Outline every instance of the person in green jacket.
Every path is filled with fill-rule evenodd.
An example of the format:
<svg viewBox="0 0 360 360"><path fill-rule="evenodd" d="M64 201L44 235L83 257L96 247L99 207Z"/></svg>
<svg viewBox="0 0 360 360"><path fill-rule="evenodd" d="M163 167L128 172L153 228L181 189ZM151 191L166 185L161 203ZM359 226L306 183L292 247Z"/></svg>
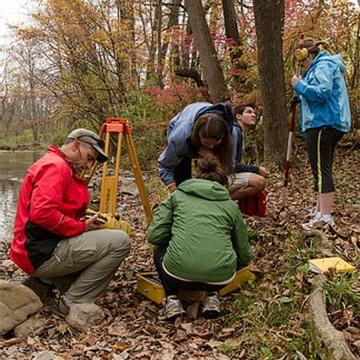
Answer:
<svg viewBox="0 0 360 360"><path fill-rule="evenodd" d="M207 296L203 303L202 313L206 317L214 317L220 313L220 302L216 292L233 280L236 274L236 270L247 265L250 261L252 256L246 229L240 212L235 202L231 199L227 188L228 178L215 155L209 153L197 160L196 168L197 174L196 178L184 181L156 210L153 221L149 227L147 236L150 243L156 245L154 252L154 261L166 294L164 306L161 312L161 318L169 319L184 313L184 309L177 295L179 289L207 291Z"/></svg>

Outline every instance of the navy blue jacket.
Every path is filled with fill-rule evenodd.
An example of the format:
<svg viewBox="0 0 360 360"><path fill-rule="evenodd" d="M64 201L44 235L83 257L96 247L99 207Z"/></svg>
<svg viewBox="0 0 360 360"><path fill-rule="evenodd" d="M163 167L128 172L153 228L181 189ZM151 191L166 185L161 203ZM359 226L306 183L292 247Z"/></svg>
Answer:
<svg viewBox="0 0 360 360"><path fill-rule="evenodd" d="M167 136L167 145L163 152L159 155L158 163L161 180L167 185L175 183L174 176L174 169L180 162L184 158L193 158L196 154L194 155L190 140L193 127L197 119L203 114L208 112L215 113L223 116L228 125L230 133L234 135L232 130L235 122L233 113L231 107L225 103L220 103L216 105L204 102L199 102L188 105L174 117L169 121ZM233 148L233 158L235 163L235 152ZM233 144L237 143L233 139Z"/></svg>
<svg viewBox="0 0 360 360"><path fill-rule="evenodd" d="M245 165L247 164L242 163L243 143L243 132L237 122L235 122L234 125L233 130L233 134L234 144L236 144L235 149L235 159L234 172L236 173L245 172L258 173L259 171L259 167L250 165Z"/></svg>

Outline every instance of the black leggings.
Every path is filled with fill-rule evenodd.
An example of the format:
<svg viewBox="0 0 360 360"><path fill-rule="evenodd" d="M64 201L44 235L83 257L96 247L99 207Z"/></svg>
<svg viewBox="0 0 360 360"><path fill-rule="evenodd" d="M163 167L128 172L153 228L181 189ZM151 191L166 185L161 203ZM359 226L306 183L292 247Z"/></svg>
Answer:
<svg viewBox="0 0 360 360"><path fill-rule="evenodd" d="M332 168L335 149L336 145L343 135L343 133L331 127L323 127L319 128L314 128L306 131L306 145L314 179L314 187L316 192L321 193L325 193L334 192L335 190L332 173Z"/></svg>
<svg viewBox="0 0 360 360"><path fill-rule="evenodd" d="M226 285L213 285L205 283L197 282L193 282L183 281L173 277L167 274L164 270L162 264L163 258L166 252L168 244L164 245L160 245L155 247L154 252L154 260L156 268L165 291L166 296L177 295L179 289L195 291L204 291L209 292L218 291Z"/></svg>
<svg viewBox="0 0 360 360"><path fill-rule="evenodd" d="M184 181L192 178L192 159L190 158L183 158L179 164L174 168L174 176L175 182L177 186Z"/></svg>

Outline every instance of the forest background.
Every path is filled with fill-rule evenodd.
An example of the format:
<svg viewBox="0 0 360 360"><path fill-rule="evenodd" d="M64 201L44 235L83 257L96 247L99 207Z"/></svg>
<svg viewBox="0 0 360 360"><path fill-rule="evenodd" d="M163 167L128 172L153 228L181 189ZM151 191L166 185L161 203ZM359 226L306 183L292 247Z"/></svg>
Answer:
<svg viewBox="0 0 360 360"><path fill-rule="evenodd" d="M33 0L32 24L12 27L13 42L3 51L0 78L0 149L14 149L44 146L52 142L61 143L69 129L82 126L97 130L106 117L124 116L131 122L141 164L147 171L165 142L166 125L172 116L190 102L205 101L255 102L259 108L259 117L264 120L257 130L254 157L281 164L284 160L287 131L287 110L293 94L289 83L293 74L292 55L294 45L303 33L329 42L331 52L342 54L347 67L346 78L350 98L354 131L349 136L350 140L359 138L360 90L359 85L360 43L360 27L359 6L348 0L253 0L213 0L209 1L155 0L140 1L136 0Z"/></svg>
<svg viewBox="0 0 360 360"><path fill-rule="evenodd" d="M360 260L359 188L360 100L359 76L360 68L360 3L348 0L213 0L31 0L34 10L31 24L12 27L13 41L0 55L0 149L45 149L49 143L61 144L70 129L81 126L97 130L107 117L125 116L130 122L142 169L153 170L154 177L147 177L147 186L157 190L150 193L152 203L156 203L167 191L161 191L156 170L157 155L164 145L167 125L171 117L189 103L199 101L255 102L258 107L259 122L255 132L246 136L246 154L250 161L284 164L288 127L288 108L293 96L289 81L293 75L292 56L294 45L303 33L329 42L331 52L343 54L347 70L345 75L351 104L353 128L341 141L340 155L335 158L335 177L340 193L336 200L335 213L337 224L346 234L330 234L331 249L325 248L320 240L313 237L303 238L298 225L305 220L312 196L312 178L300 137L296 137L297 150L294 157L287 210L278 211L283 181L280 171L272 171L268 184L267 218L247 217L246 222L257 268L257 280L238 294L223 299L223 316L217 320L207 321L186 319L179 325L157 322L158 306L135 294L134 274L154 268L145 240L146 224L139 221L140 203L136 197L125 195L120 209L135 229L136 236L132 253L116 276L102 303L111 316L88 337L77 336L60 322L50 316L50 308L42 310L49 322L43 335L31 337L14 345L27 359L29 352L51 349L67 358L94 358L95 354L108 359L109 353L128 354L131 358L226 359L304 359L315 360L332 358L318 341L309 315L308 304L313 278L304 264L311 258L340 255L354 265ZM348 277L331 275L326 287L328 312L331 322L346 335L354 353L360 356L359 276L356 272ZM11 360L14 349L9 338L0 342L0 353ZM7 279L16 280L17 273L11 266L4 273ZM0 256L8 251L5 244Z"/></svg>

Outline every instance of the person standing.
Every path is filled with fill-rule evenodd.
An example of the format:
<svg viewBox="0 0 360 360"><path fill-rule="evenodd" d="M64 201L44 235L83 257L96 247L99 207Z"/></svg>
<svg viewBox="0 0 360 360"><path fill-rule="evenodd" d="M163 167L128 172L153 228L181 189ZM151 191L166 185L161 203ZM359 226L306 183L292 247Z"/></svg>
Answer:
<svg viewBox="0 0 360 360"><path fill-rule="evenodd" d="M337 144L344 134L351 129L351 116L348 96L344 77L345 67L340 54L332 55L327 51L323 49L324 41L315 41L311 36L298 41L295 56L299 64L305 71L303 76L294 75L291 81L293 88L300 98L301 129L305 136L307 150L314 179L314 188L317 195L317 205L309 222L302 224L303 229L308 230L325 225L334 225L334 220L331 213L333 207L335 191L332 170L335 148Z"/></svg>
<svg viewBox="0 0 360 360"><path fill-rule="evenodd" d="M14 226L14 235L10 249L10 258L30 276L23 282L41 296L53 286L59 288L63 295L54 311L59 315L64 316L68 314L70 305L76 303L93 303L105 289L119 266L130 250L130 241L128 235L122 230L99 229L96 224L97 215L85 221L85 211L89 204L89 196L87 184L80 176L81 171L90 169L95 161L106 162L107 156L103 150L103 142L96 133L80 128L71 132L63 145L59 148L54 145L50 146L46 154L32 165L27 171L20 190Z"/></svg>

